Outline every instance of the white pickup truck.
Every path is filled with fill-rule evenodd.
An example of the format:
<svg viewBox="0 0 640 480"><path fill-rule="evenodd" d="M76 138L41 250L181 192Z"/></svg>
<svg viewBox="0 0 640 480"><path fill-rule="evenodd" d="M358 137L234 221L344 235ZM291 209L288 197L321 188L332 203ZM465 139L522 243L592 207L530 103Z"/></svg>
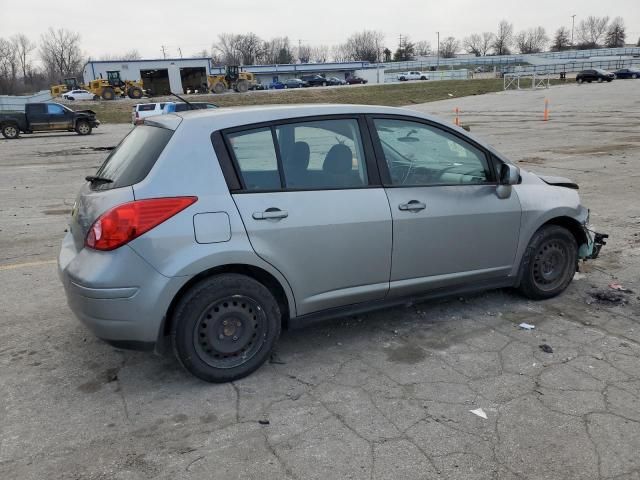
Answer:
<svg viewBox="0 0 640 480"><path fill-rule="evenodd" d="M422 80L429 80L429 75L426 73L418 71L411 71L407 72L402 72L397 75L397 81Z"/></svg>

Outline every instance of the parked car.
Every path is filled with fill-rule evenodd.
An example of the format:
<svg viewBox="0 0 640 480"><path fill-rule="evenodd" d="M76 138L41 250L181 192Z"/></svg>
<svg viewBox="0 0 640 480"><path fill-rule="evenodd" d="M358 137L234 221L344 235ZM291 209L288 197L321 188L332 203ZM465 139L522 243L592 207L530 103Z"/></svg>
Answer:
<svg viewBox="0 0 640 480"><path fill-rule="evenodd" d="M215 104L204 102L189 102L193 107L190 106L183 102L163 102L159 103L151 103L137 104L132 107L132 123L135 125L139 125L143 123L144 119L156 115L160 115L168 113L167 104L175 105L172 108L172 112L183 112L194 108L198 109L217 108Z"/></svg>
<svg viewBox="0 0 640 480"><path fill-rule="evenodd" d="M285 80L284 84L284 88L286 89L291 88L297 88L310 87L309 83L306 82L300 79L294 78L290 79Z"/></svg>
<svg viewBox="0 0 640 480"><path fill-rule="evenodd" d="M576 80L579 84L585 82L590 83L596 81L600 83L604 81L611 82L615 77L614 73L600 69L590 69L581 71L576 75Z"/></svg>
<svg viewBox="0 0 640 480"><path fill-rule="evenodd" d="M76 89L78 90L73 90L62 94L63 99L72 101L77 100L100 100L100 96L94 94L86 90Z"/></svg>
<svg viewBox="0 0 640 480"><path fill-rule="evenodd" d="M137 125L142 124L145 118L156 115L161 115L165 102L161 103L149 103L137 104L132 107L132 124Z"/></svg>
<svg viewBox="0 0 640 480"><path fill-rule="evenodd" d="M309 84L309 86L324 86L328 85L328 79L320 75L306 75L301 77L301 80Z"/></svg>
<svg viewBox="0 0 640 480"><path fill-rule="evenodd" d="M283 89L285 88L284 83L283 83L279 81L275 81L268 85L268 89Z"/></svg>
<svg viewBox="0 0 640 480"><path fill-rule="evenodd" d="M357 84L364 84L368 83L368 80L367 80L355 75L352 75L346 79L346 83L350 85Z"/></svg>
<svg viewBox="0 0 640 480"><path fill-rule="evenodd" d="M589 225L589 210L581 205L576 184L567 179L529 173L460 128L412 110L372 106L332 105L302 105L223 109L154 117L132 130L79 190L58 259L59 271L70 308L97 336L121 348L155 348L163 352L169 339L181 364L196 377L213 382L230 381L248 375L268 359L283 326L298 327L323 319L430 298L492 288L517 287L529 299L547 299L562 293L572 281L579 258L595 258L606 239Z"/></svg>
<svg viewBox="0 0 640 480"><path fill-rule="evenodd" d="M75 111L61 104L50 102L48 103L35 103L25 104L25 112L0 112L0 130L3 136L8 139L14 139L19 137L20 132L29 133L41 131L74 131L80 135L90 135L93 128L97 128L100 124L93 110L81 110Z"/></svg>
<svg viewBox="0 0 640 480"><path fill-rule="evenodd" d="M623 68L625 69L620 69L613 72L615 76L616 79L636 79L640 78L640 69L630 68Z"/></svg>
<svg viewBox="0 0 640 480"><path fill-rule="evenodd" d="M426 80L430 79L428 73L424 73L419 71L412 71L408 72L404 72L397 75L397 80L401 81L418 80Z"/></svg>
<svg viewBox="0 0 640 480"><path fill-rule="evenodd" d="M253 83L249 88L249 90L266 90L267 88L264 84L260 83Z"/></svg>
<svg viewBox="0 0 640 480"><path fill-rule="evenodd" d="M329 77L327 80L327 85L334 86L346 85L346 81L337 77Z"/></svg>

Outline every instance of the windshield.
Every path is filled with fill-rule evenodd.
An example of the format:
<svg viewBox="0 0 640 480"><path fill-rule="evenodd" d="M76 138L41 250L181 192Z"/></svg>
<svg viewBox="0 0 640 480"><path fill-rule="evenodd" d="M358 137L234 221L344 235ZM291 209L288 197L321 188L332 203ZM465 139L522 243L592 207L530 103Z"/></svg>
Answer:
<svg viewBox="0 0 640 480"><path fill-rule="evenodd" d="M111 153L96 173L96 177L112 180L112 183L101 183L91 187L102 190L133 185L143 180L147 175L164 149L173 134L173 130L152 126L142 125L134 128L131 132Z"/></svg>

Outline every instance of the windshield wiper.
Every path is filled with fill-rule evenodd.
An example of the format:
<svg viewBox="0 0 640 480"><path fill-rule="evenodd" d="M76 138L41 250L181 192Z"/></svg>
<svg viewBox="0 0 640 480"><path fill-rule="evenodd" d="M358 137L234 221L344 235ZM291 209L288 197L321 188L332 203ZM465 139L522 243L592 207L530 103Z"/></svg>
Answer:
<svg viewBox="0 0 640 480"><path fill-rule="evenodd" d="M85 180L91 182L92 184L97 183L113 183L113 180L108 178L98 176L90 175L92 176L87 176L86 175Z"/></svg>

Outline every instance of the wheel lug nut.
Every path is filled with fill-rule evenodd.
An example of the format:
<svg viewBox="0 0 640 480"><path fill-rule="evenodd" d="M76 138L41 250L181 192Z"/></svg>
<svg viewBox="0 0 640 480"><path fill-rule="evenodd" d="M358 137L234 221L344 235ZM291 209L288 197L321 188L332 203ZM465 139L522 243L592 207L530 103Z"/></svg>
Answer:
<svg viewBox="0 0 640 480"><path fill-rule="evenodd" d="M241 322L238 321L236 324L236 326L240 327L241 326Z"/></svg>
<svg viewBox="0 0 640 480"><path fill-rule="evenodd" d="M225 327L228 323L228 321L226 320L225 321L224 319L223 324Z"/></svg>
<svg viewBox="0 0 640 480"><path fill-rule="evenodd" d="M218 338L221 340L225 339L224 338L224 335L222 334L220 334Z"/></svg>
<svg viewBox="0 0 640 480"><path fill-rule="evenodd" d="M233 341L237 341L238 339L238 337L237 336L233 336Z"/></svg>

